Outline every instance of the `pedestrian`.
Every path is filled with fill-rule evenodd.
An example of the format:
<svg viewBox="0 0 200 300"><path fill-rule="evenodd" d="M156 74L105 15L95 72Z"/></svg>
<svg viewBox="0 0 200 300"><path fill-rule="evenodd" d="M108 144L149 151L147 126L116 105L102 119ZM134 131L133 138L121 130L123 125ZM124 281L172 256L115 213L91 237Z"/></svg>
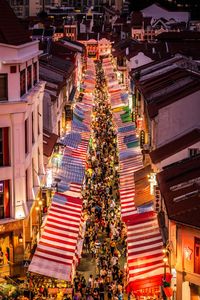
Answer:
<svg viewBox="0 0 200 300"><path fill-rule="evenodd" d="M93 276L91 273L88 280L88 287L92 289L94 288L94 281Z"/></svg>
<svg viewBox="0 0 200 300"><path fill-rule="evenodd" d="M105 290L104 287L104 283L102 280L99 284L99 296L100 300L104 300L104 294Z"/></svg>
<svg viewBox="0 0 200 300"><path fill-rule="evenodd" d="M110 243L110 248L111 254L113 257L114 253L114 252L116 245L115 241L112 239Z"/></svg>

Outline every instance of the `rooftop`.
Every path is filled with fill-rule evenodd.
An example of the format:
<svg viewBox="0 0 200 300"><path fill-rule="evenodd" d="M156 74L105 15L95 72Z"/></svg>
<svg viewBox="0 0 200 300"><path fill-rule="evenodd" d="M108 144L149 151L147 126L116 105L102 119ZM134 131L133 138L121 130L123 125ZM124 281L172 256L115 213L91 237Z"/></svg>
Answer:
<svg viewBox="0 0 200 300"><path fill-rule="evenodd" d="M194 93L200 89L200 75L197 67L196 71L195 68L196 64L194 62L194 70L189 65L189 61L184 57L179 55L166 60L159 62L155 62L137 69L132 72L137 79L136 74L138 74L138 78L136 82L138 88L142 94L146 102L149 115L150 118L154 118L158 113L159 109L168 105L178 100Z"/></svg>
<svg viewBox="0 0 200 300"><path fill-rule="evenodd" d="M143 16L153 17L155 19L161 18L161 17L166 19L169 20L172 18L177 21L180 22L185 21L183 22L187 22L189 21L190 13L186 11L170 11L164 8L156 3L153 4L147 7L140 11L143 13Z"/></svg>
<svg viewBox="0 0 200 300"><path fill-rule="evenodd" d="M67 77L71 74L75 67L73 63L72 62L52 55L48 55L40 58L40 64L47 67L47 68L51 68L53 70L57 70L58 74L59 72L66 75L64 76Z"/></svg>
<svg viewBox="0 0 200 300"><path fill-rule="evenodd" d="M18 46L26 43L31 42L29 35L29 32L24 29L23 26L17 18L13 11L6 0L0 0L0 43Z"/></svg>
<svg viewBox="0 0 200 300"><path fill-rule="evenodd" d="M200 156L196 156L172 165L171 167L167 168L157 175L157 178L161 193L164 199L169 219L173 220L176 222L184 224L189 226L196 227L200 228L200 217L199 219L200 211L200 160Z"/></svg>
<svg viewBox="0 0 200 300"><path fill-rule="evenodd" d="M159 162L174 154L175 154L184 149L200 141L200 129L195 129L191 131L172 141L150 152L150 156L152 161L154 164Z"/></svg>

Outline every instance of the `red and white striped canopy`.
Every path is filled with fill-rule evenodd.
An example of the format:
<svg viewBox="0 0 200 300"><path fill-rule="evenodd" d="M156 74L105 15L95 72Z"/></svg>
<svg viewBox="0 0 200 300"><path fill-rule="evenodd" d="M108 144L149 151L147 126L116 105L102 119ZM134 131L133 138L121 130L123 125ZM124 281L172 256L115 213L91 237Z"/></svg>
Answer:
<svg viewBox="0 0 200 300"><path fill-rule="evenodd" d="M121 213L123 221L126 222L126 219L129 219L129 216L137 213L137 211L135 207L134 198L135 194L134 175L134 171L135 171L142 167L142 163L141 154L140 156L132 157L125 159L120 161L120 193L121 209Z"/></svg>
<svg viewBox="0 0 200 300"><path fill-rule="evenodd" d="M57 193L55 193L48 215L45 227L33 258L29 267L29 271L42 275L64 280L70 280L76 251L80 227L82 206L82 202L80 198L76 198Z"/></svg>
<svg viewBox="0 0 200 300"><path fill-rule="evenodd" d="M128 282L127 291L133 291L135 295L148 295L150 291L155 290L159 292L159 288L162 283L164 273L164 269L166 272L166 276L169 277L169 266L164 266L162 249L163 247L163 243L161 234L159 228L156 214L152 211L144 213L139 213L136 208L134 200L135 196L135 191L134 172L143 167L141 151L140 147L134 147L129 150L124 142L126 136L135 135L135 130L126 130L118 132L118 143L120 155L120 191L119 189L120 194L121 210L122 220L126 223L127 229L127 252ZM121 119L120 115L123 111L113 112L115 121L117 128L125 128L133 124L132 122L124 124Z"/></svg>
<svg viewBox="0 0 200 300"><path fill-rule="evenodd" d="M156 214L153 212L146 212L133 217L127 225L127 233L128 255L129 287L135 292L142 289L155 287L161 285L164 272L163 252L162 251L163 247L163 243L161 235L159 228ZM166 271L169 275L169 269L167 266Z"/></svg>

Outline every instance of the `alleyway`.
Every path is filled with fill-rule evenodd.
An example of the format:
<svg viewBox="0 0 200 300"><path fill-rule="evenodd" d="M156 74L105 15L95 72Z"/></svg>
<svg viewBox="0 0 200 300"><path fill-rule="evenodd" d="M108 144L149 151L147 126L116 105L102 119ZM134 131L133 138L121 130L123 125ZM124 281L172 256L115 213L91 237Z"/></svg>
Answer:
<svg viewBox="0 0 200 300"><path fill-rule="evenodd" d="M85 182L85 187L83 191L84 209L87 215L86 230L83 253L80 263L77 269L77 275L74 280L74 284L77 297L80 296L79 291L85 297L83 291L86 286L86 295L90 296L96 299L100 296L100 299L115 297L119 300L123 298L125 252L126 247L125 242L125 229L122 224L119 203L119 195L118 186L119 182L118 167L118 158L116 132L113 125L111 109L108 98L106 82L101 63L99 61L96 66L96 77L95 102L91 127L91 137L88 154ZM82 283L83 275L86 283Z"/></svg>

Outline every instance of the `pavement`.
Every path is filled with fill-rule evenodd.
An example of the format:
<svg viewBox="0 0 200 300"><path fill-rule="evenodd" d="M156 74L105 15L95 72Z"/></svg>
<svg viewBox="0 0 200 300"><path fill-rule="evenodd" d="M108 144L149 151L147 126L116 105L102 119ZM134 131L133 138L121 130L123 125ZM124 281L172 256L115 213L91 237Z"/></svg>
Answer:
<svg viewBox="0 0 200 300"><path fill-rule="evenodd" d="M87 283L88 281L89 277L92 273L93 277L94 278L95 278L97 274L96 273L96 263L94 257L93 259L91 254L86 254L83 250L82 259L81 257L80 263L76 270L77 270L77 272L85 277L86 281ZM122 270L124 267L125 262L126 264L126 258L122 257L120 257L119 260L119 262ZM123 300L127 300L128 298L128 296L125 292L124 295ZM105 300L108 300L107 295L107 293L105 293Z"/></svg>
<svg viewBox="0 0 200 300"><path fill-rule="evenodd" d="M80 261L80 263L76 270L82 275L85 277L86 281L87 282L88 282L89 276L92 274L95 279L96 275L96 264L95 259L94 257L93 259L91 254L87 254L84 252L83 251L82 257Z"/></svg>
<svg viewBox="0 0 200 300"><path fill-rule="evenodd" d="M92 258L92 256L90 253L86 253L84 249L83 249L82 253L82 257L78 266L76 269L77 272L85 277L86 281L87 283L88 281L89 277L92 273L94 279L97 275L100 275L96 273L96 262L95 258ZM119 259L120 269L123 270L126 263L126 257L122 256ZM106 237L100 233L98 234L98 238L102 244L103 241ZM127 300L128 298L128 296L125 292L123 300ZM118 249L121 250L123 249L118 244ZM105 293L105 300L107 300L107 293Z"/></svg>

